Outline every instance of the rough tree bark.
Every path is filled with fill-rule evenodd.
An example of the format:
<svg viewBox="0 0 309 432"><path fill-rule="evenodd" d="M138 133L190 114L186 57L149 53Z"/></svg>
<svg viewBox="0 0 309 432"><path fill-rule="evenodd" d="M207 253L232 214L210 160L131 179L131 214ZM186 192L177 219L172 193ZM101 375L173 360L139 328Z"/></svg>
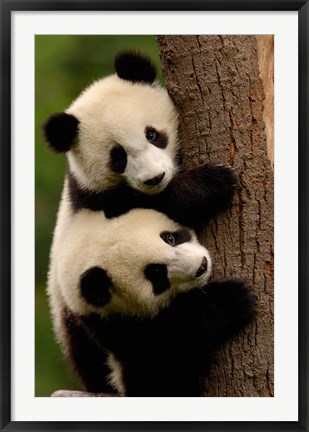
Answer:
<svg viewBox="0 0 309 432"><path fill-rule="evenodd" d="M258 297L258 315L255 323L249 327L238 337L217 353L210 377L205 383L205 396L274 396L273 365L273 221L272 121L271 94L264 111L264 102L263 78L269 95L272 90L272 37L238 36L159 36L158 40L161 56L162 69L168 91L179 111L183 164L186 169L210 160L232 164L239 177L239 190L229 211L212 222L202 234L201 240L211 251L214 261L214 277L239 276L250 280ZM267 124L267 137L264 131Z"/></svg>

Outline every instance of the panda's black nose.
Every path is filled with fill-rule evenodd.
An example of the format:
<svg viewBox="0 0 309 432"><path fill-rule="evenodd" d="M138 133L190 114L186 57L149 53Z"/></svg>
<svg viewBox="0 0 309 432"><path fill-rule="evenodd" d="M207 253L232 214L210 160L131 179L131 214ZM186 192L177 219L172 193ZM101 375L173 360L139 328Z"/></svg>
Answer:
<svg viewBox="0 0 309 432"><path fill-rule="evenodd" d="M195 275L195 277L199 277L203 275L207 270L207 261L206 257L203 257L201 265L197 271Z"/></svg>
<svg viewBox="0 0 309 432"><path fill-rule="evenodd" d="M154 186L160 184L160 183L163 179L165 176L165 172L164 172L159 175L151 179L149 179L143 182L145 185Z"/></svg>

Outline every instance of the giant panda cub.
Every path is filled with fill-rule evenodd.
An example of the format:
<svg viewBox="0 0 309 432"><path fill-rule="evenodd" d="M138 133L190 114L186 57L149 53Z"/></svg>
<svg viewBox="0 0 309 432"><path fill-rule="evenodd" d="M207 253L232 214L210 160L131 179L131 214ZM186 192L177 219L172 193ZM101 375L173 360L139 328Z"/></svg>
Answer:
<svg viewBox="0 0 309 432"><path fill-rule="evenodd" d="M244 327L254 316L255 302L251 289L243 282L238 280L229 280L209 282L212 264L208 250L199 243L194 232L172 221L165 215L153 210L136 209L102 224L102 213L84 209L78 213L64 234L64 246L57 255L57 272L53 275L56 279L49 292L57 335L68 357L86 389L92 392L114 391L123 396L201 396L203 392L202 379L208 373L213 351Z"/></svg>
<svg viewBox="0 0 309 432"><path fill-rule="evenodd" d="M176 110L166 90L156 82L156 68L148 57L138 53L126 51L118 54L115 59L115 74L96 81L82 92L64 112L55 114L49 117L44 126L45 139L54 151L67 154L68 166L57 224L60 231L77 211L83 208L94 210L103 210L106 217L111 218L125 213L134 208L153 208L166 214L175 221L194 228L205 224L209 218L228 208L235 190L236 179L231 167L220 164L208 163L185 172L178 173L177 157L179 153L178 136L178 118Z"/></svg>

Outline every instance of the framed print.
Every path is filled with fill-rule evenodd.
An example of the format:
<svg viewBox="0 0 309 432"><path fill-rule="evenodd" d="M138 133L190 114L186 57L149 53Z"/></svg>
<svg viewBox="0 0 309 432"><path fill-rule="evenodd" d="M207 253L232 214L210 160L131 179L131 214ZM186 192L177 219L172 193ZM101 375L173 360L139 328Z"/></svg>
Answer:
<svg viewBox="0 0 309 432"><path fill-rule="evenodd" d="M308 430L308 319L307 272L308 250L307 226L308 58L308 2L170 2L166 3L100 2L1 2L2 31L1 262L1 329L1 430L283 430ZM69 371L67 357L71 360L79 380Z"/></svg>

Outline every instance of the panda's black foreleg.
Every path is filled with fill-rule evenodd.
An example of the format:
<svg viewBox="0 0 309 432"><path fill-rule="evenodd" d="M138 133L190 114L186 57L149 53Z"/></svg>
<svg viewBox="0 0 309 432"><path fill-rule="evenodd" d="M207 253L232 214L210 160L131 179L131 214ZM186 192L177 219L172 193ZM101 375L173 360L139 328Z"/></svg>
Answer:
<svg viewBox="0 0 309 432"><path fill-rule="evenodd" d="M66 351L69 362L73 370L83 384L84 389L90 392L101 393L112 393L114 391L108 382L107 377L110 371L106 364L107 359L107 355L94 341L89 333L89 329L84 326L81 320L68 311L66 311L64 315L64 322L63 320L66 342Z"/></svg>
<svg viewBox="0 0 309 432"><path fill-rule="evenodd" d="M256 297L252 290L246 282L236 279L229 279L225 280L211 282L202 289L196 289L177 297L171 306L170 311L175 326L192 351L198 356L203 352L208 353L220 346L227 340L236 334L241 330L252 320L255 315L256 305Z"/></svg>
<svg viewBox="0 0 309 432"><path fill-rule="evenodd" d="M207 316L203 315L205 322L204 331L204 335L207 339L209 346L215 348L220 345L243 329L246 325L252 321L255 315L256 309L256 296L251 288L245 281L237 279L229 279L225 280L211 282L201 290L207 299Z"/></svg>
<svg viewBox="0 0 309 432"><path fill-rule="evenodd" d="M237 186L237 180L233 169L229 166L210 162L187 171L175 176L164 192L160 194L162 199L160 203L163 207L157 209L164 212L170 217L180 223L194 228L198 228L205 224L207 221L221 212L229 208Z"/></svg>

